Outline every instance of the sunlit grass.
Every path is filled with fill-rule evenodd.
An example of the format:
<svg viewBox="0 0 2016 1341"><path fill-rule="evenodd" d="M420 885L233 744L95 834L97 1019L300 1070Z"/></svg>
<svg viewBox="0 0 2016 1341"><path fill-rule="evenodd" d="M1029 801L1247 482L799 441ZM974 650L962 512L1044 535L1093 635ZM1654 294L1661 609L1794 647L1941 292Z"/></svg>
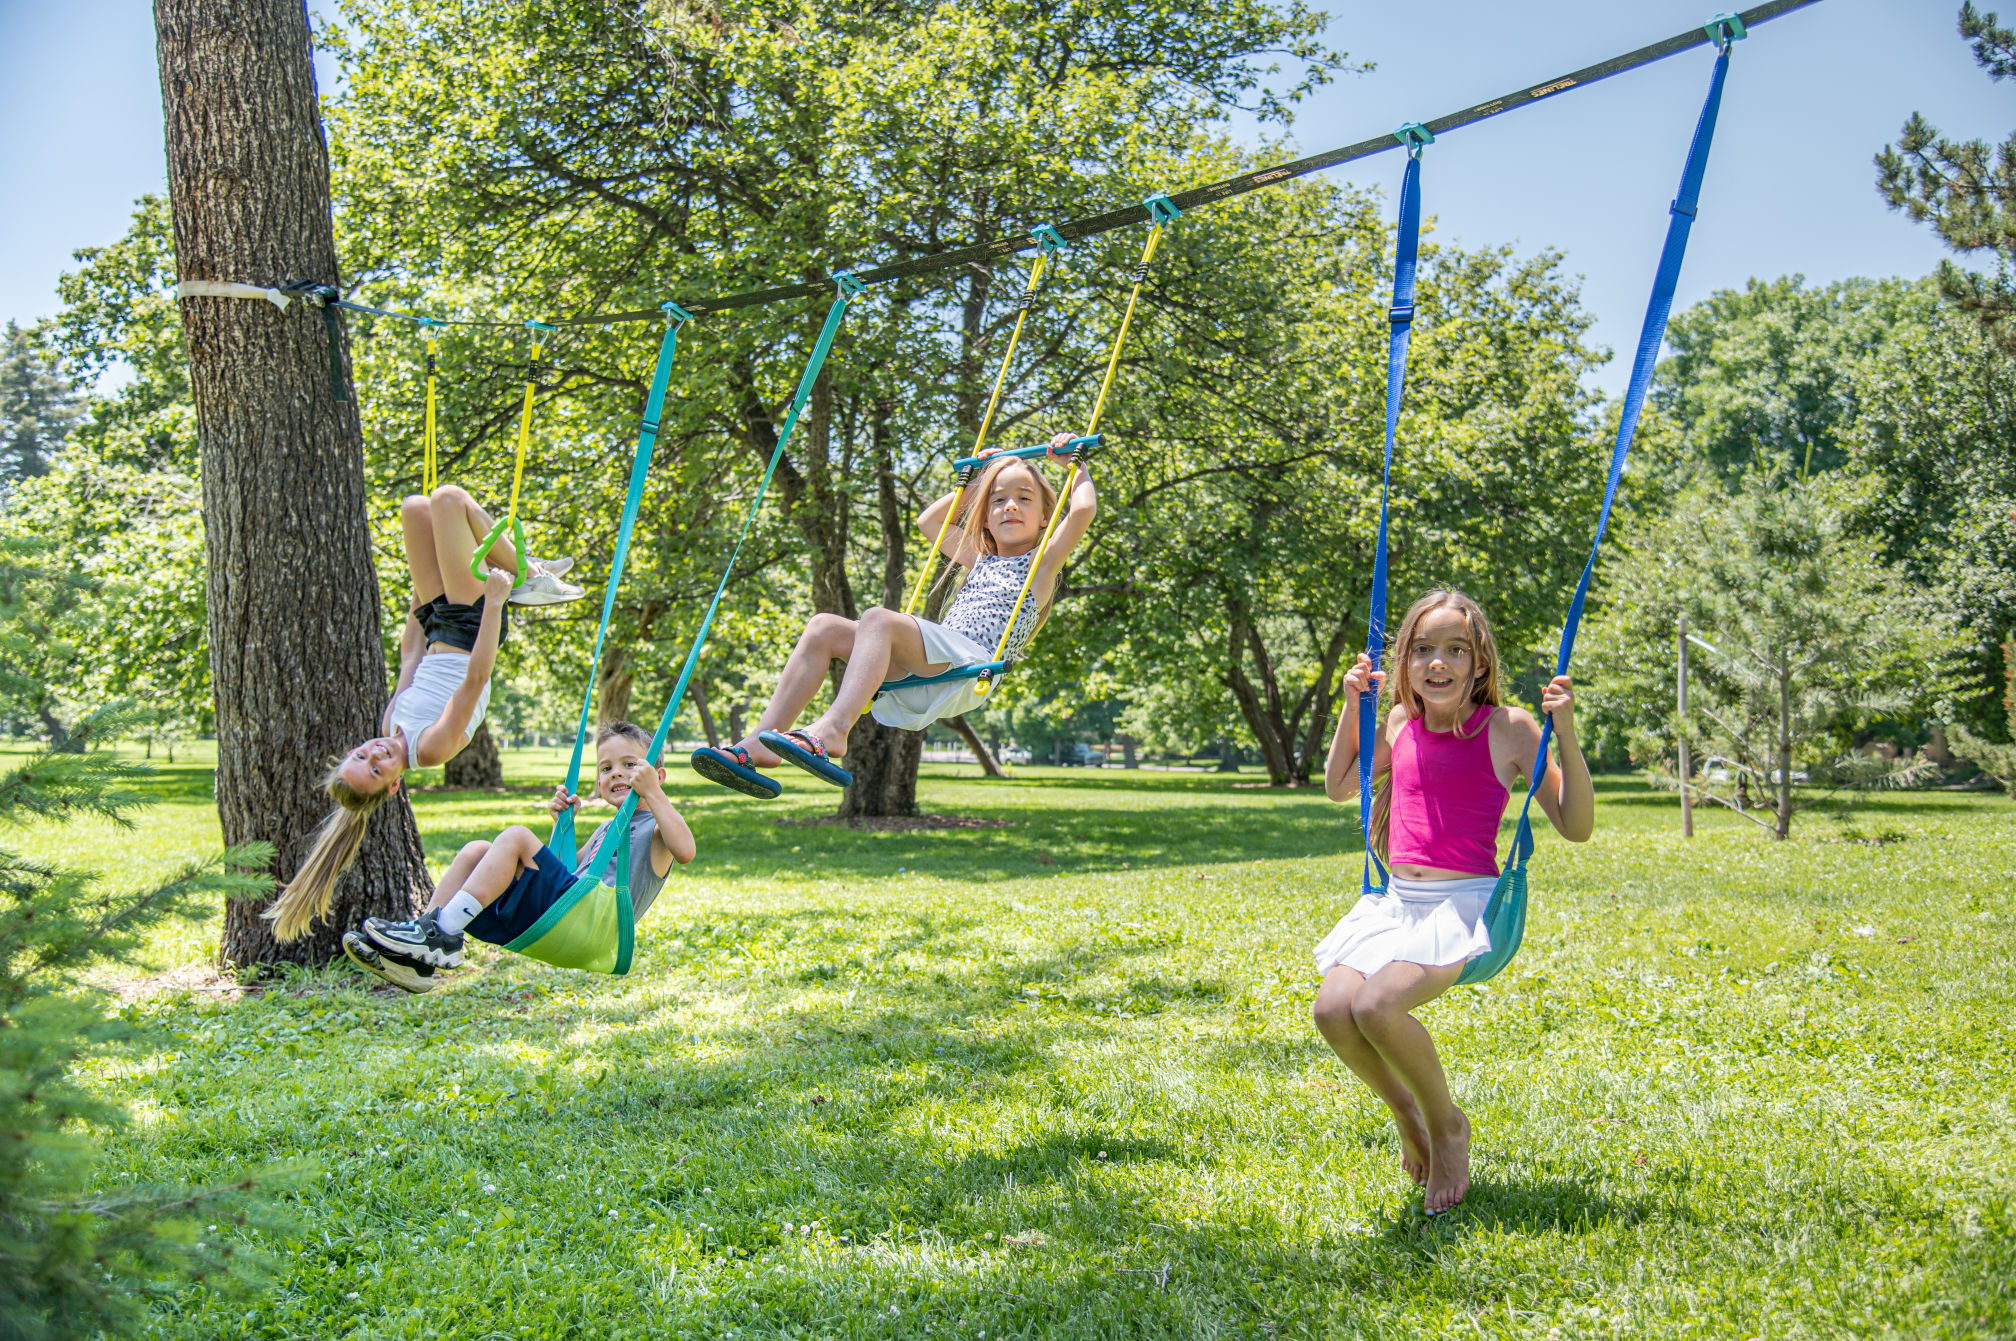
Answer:
<svg viewBox="0 0 2016 1341"><path fill-rule="evenodd" d="M1886 798L1776 845L1737 818L1709 813L1692 844L1679 839L1675 804L1629 779L1602 779L1598 836L1580 848L1542 838L1527 947L1506 975L1426 1009L1477 1135L1477 1181L1462 1211L1425 1220L1378 1106L1324 1049L1306 1019L1316 982L1307 952L1356 894L1355 811L1310 794L1234 789L1235 776L1025 768L1007 783L927 765L926 810L1007 820L1013 827L884 833L774 823L824 814L835 794L790 775L782 802L752 803L672 772L702 850L642 925L635 973L621 981L571 974L485 950L451 987L423 999L368 992L340 967L244 1001L182 992L132 1007L148 1041L105 1066L100 1080L144 1119L111 1145L103 1176L205 1179L296 1155L322 1161L279 1281L251 1316L195 1300L160 1324L172 1336L1512 1337L1980 1337L2016 1335L2016 1120L2009 1111L2016 1041L2015 810L2005 798L1937 794ZM206 770L177 766L135 835L87 827L31 836L133 880L217 842ZM429 860L531 814L565 759L509 755L510 794L420 793ZM156 943L158 966L214 954L214 926Z"/></svg>

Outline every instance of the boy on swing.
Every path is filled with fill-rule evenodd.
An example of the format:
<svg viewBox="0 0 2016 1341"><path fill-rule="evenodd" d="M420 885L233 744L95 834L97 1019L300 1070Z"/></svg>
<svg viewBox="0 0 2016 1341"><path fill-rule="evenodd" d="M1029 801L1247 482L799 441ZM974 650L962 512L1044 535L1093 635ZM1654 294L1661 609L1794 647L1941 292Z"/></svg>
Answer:
<svg viewBox="0 0 2016 1341"><path fill-rule="evenodd" d="M345 955L369 973L410 993L429 992L436 984L436 970L461 966L465 937L506 946L534 925L613 839L606 819L585 843L577 867L572 869L525 825L510 826L492 840L467 843L445 871L424 912L409 921L367 918L360 929L344 934ZM634 789L640 801L629 827L629 890L634 916L641 919L655 901L674 862L691 863L697 851L690 829L661 789L665 771L648 763L649 734L633 723L612 720L597 734L595 795L608 806L619 807ZM545 808L553 818L582 804L579 797L558 786ZM613 887L619 882L613 864L602 882Z"/></svg>

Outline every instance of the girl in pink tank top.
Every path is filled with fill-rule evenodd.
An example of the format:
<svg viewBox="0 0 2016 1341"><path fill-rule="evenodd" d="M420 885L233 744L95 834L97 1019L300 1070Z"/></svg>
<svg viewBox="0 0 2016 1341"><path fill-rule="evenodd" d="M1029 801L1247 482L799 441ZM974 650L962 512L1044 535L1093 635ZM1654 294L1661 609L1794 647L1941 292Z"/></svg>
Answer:
<svg viewBox="0 0 2016 1341"><path fill-rule="evenodd" d="M1363 897L1314 950L1324 980L1315 1004L1316 1024L1335 1051L1388 1105L1397 1123L1405 1171L1424 1188L1424 1208L1433 1215L1461 1201L1468 1187L1469 1122L1451 1098L1434 1042L1412 1012L1455 984L1467 962L1492 948L1485 915L1499 873L1497 838L1513 784L1524 786L1535 763L1541 728L1531 712L1502 702L1497 652L1483 611L1459 591L1437 589L1409 608L1391 648L1390 705L1374 741L1373 847L1391 872L1385 890ZM1575 735L1572 684L1560 675L1543 691L1542 709L1553 718L1559 765L1548 764L1536 798L1558 832L1574 842L1587 839L1593 828L1593 787ZM1363 655L1345 678L1341 715L1326 765L1326 793L1340 803L1358 793L1358 695L1379 690L1386 678Z"/></svg>

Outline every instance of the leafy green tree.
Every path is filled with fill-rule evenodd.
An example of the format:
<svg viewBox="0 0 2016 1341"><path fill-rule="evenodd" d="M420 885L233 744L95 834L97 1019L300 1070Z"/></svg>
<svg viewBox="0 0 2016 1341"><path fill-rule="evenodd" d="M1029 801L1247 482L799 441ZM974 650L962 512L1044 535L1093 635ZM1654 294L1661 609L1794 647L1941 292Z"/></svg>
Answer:
<svg viewBox="0 0 2016 1341"><path fill-rule="evenodd" d="M60 449L81 415L80 398L42 328L25 330L10 320L0 343L0 486L45 473L51 457Z"/></svg>
<svg viewBox="0 0 2016 1341"><path fill-rule="evenodd" d="M1950 261L1943 261L1937 276L1941 291L1977 320L2005 352L2016 352L2016 334L2002 325L2016 308L2016 279L2010 264L2016 257L2016 134L1995 147L1980 140L1948 141L1922 115L1914 112L1901 130L1897 145L1888 145L1877 155L1878 189L1890 205L1917 221L1930 223L1950 249L1963 255L1990 253L1997 263L1994 275L1964 269ZM2016 73L2016 31L1997 25L1995 14L1982 14L1967 0L1958 15L1959 36L1971 42L1977 63L1997 82Z"/></svg>
<svg viewBox="0 0 2016 1341"><path fill-rule="evenodd" d="M1667 336L1669 355L1658 367L1652 402L1685 432L1688 468L1700 466L1729 483L1751 470L1809 473L1839 468L1848 461L1847 435L1858 413L1856 366L1901 331L1923 329L1936 317L1937 293L1930 282L1852 279L1813 289L1795 274L1769 282L1753 279L1741 290L1721 290L1670 320Z"/></svg>
<svg viewBox="0 0 2016 1341"><path fill-rule="evenodd" d="M1937 770L1923 758L1888 760L1852 749L1857 734L1886 720L1906 719L1935 696L1942 662L1954 643L1942 611L1923 599L1902 567L1885 563L1873 543L1855 532L1852 484L1751 473L1734 493L1700 486L1679 498L1670 512L1626 520L1622 551L1606 573L1603 605L1585 640L1583 662L1593 700L1625 701L1640 727L1633 748L1656 785L1689 787L1697 797L1724 805L1785 838L1795 814L1847 789L1914 785ZM1689 718L1677 719L1674 634L1684 614L1696 651L1690 659ZM1683 732L1692 744L1694 777L1679 778L1666 755Z"/></svg>
<svg viewBox="0 0 2016 1341"><path fill-rule="evenodd" d="M118 1032L82 979L87 970L128 961L148 931L169 919L199 914L220 897L261 897L270 882L257 870L271 855L255 845L195 863L150 888L107 887L98 874L64 863L38 862L0 848L0 1134L0 1338L26 1340L137 1334L148 1304L195 1280L219 1289L241 1283L251 1262L201 1223L229 1218L235 1240L241 1225L267 1217L246 1195L260 1179L249 1176L226 1187L196 1190L148 1186L94 1188L91 1132L123 1124L126 1114L117 1106L95 1097L75 1079L80 1065ZM0 824L16 829L91 815L130 828L148 769L105 748L69 754L45 747L0 774ZM0 543L0 700L33 707L47 690L26 670L43 625L34 607L64 575L43 569L36 545L11 539ZM117 708L89 713L71 729L73 740L109 744L133 718Z"/></svg>
<svg viewBox="0 0 2016 1341"><path fill-rule="evenodd" d="M1974 323L1948 311L1926 328L1904 331L1856 372L1861 411L1846 436L1852 459L1849 473L1859 479L1857 526L1877 540L1884 560L1899 565L1957 628L1965 642L1931 710L1995 743L2008 739L2001 698L2009 669L2003 646L2016 626L2016 485L2016 367Z"/></svg>

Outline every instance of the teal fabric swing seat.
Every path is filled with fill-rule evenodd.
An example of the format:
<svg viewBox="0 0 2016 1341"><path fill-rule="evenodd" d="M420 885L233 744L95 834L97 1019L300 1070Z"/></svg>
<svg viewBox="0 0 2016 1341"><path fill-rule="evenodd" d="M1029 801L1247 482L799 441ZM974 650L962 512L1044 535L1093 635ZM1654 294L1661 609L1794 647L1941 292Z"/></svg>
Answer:
<svg viewBox="0 0 2016 1341"><path fill-rule="evenodd" d="M1664 336L1702 186L1734 41L1746 36L1741 18L1725 13L1704 26L1718 48L1709 89L1690 146L1658 266L1611 455L1606 487L1592 546L1565 619L1554 674L1566 674L1600 549ZM1434 139L1425 127L1410 123L1395 134L1409 147L1410 160L1402 190L1390 350L1384 477L1368 631L1368 655L1377 670L1384 645L1388 522L1386 497L1404 385L1418 246L1420 149ZM1528 865L1535 846L1530 812L1542 780L1547 776L1552 717L1543 719L1541 736L1511 845L1484 914L1491 949L1466 963L1457 983L1470 986L1491 980L1515 958L1523 942L1528 906ZM1372 753L1359 750L1361 820L1366 844L1362 893L1382 897L1387 894L1388 872L1371 847ZM1361 742L1372 739L1377 726L1377 694L1362 694L1359 705Z"/></svg>

